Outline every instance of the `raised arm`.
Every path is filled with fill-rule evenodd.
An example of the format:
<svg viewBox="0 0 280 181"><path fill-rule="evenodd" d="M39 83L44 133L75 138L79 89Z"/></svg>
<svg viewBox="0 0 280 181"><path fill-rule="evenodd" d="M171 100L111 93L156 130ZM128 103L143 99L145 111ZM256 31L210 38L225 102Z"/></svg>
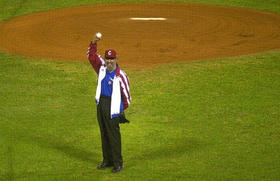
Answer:
<svg viewBox="0 0 280 181"><path fill-rule="evenodd" d="M91 41L88 49L88 59L94 69L97 74L99 73L99 70L102 65L106 63L105 62L101 56L97 54L97 42L101 39L99 38L95 35L93 41Z"/></svg>

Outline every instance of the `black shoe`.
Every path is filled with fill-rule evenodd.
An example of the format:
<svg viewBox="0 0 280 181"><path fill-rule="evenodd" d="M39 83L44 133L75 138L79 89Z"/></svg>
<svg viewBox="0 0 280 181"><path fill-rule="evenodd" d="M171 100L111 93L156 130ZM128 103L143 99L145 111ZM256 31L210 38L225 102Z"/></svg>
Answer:
<svg viewBox="0 0 280 181"><path fill-rule="evenodd" d="M101 164L96 167L100 170L102 170L106 168L113 166L113 165L108 163L102 162Z"/></svg>
<svg viewBox="0 0 280 181"><path fill-rule="evenodd" d="M123 167L121 166L117 166L119 167L114 167L112 171L114 173L120 172L121 171Z"/></svg>

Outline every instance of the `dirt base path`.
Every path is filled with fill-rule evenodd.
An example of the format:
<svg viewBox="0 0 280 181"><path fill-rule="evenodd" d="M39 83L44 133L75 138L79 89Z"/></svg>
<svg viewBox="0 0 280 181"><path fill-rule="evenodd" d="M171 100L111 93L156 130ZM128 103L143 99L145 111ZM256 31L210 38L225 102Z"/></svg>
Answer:
<svg viewBox="0 0 280 181"><path fill-rule="evenodd" d="M103 33L103 38L99 45L99 52L102 56L105 49L112 48L117 50L120 64L128 66L146 66L177 61L195 60L243 55L274 49L280 49L280 15L256 10L217 6L182 3L161 2L159 3L135 3L95 5L76 7L35 13L15 18L4 22L0 24L0 49L12 53L34 57L41 57L49 59L87 61L87 47L94 34L99 31ZM129 18L165 18L165 20L133 20Z"/></svg>

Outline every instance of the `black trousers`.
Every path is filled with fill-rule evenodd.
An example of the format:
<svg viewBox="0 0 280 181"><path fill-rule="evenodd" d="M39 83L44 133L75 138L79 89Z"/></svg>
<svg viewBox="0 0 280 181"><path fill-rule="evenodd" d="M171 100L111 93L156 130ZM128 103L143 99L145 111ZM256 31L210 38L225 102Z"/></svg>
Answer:
<svg viewBox="0 0 280 181"><path fill-rule="evenodd" d="M111 115L110 111L111 107L111 98L109 97L101 96L100 99L99 103L97 107L97 116L100 129L102 145L103 161L104 162L110 164L111 164L115 167L122 166L123 163L121 151L121 137L119 123L119 118L117 118L111 119Z"/></svg>

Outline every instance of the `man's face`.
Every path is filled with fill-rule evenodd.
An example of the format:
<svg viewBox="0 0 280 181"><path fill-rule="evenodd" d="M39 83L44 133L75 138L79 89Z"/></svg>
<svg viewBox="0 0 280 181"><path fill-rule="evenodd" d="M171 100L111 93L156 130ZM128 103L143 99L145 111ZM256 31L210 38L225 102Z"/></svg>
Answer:
<svg viewBox="0 0 280 181"><path fill-rule="evenodd" d="M116 67L116 63L117 59L116 58L114 59L104 59L106 60L106 64L107 68L109 71L113 71Z"/></svg>

